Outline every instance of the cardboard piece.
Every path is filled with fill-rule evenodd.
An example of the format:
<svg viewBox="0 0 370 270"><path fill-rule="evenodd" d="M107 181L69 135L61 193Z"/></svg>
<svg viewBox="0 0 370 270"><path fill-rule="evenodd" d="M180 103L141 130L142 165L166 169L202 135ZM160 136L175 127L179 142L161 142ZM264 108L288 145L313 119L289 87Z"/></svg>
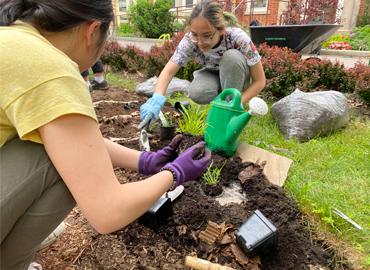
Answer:
<svg viewBox="0 0 370 270"><path fill-rule="evenodd" d="M245 163L246 161L259 164L264 161L267 163L264 167L263 172L268 180L272 183L281 187L283 186L288 174L289 169L293 161L287 157L281 156L255 146L244 143L240 143L237 150L237 154Z"/></svg>

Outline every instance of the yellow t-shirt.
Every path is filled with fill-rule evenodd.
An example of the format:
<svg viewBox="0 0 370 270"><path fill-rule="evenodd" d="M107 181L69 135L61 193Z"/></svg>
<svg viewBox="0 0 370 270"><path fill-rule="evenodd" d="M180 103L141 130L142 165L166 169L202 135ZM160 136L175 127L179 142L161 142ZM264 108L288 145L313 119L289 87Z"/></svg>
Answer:
<svg viewBox="0 0 370 270"><path fill-rule="evenodd" d="M74 113L85 115L97 120L90 95L86 85L80 74L77 64L61 51L55 47L46 39L31 25L17 21L15 25L8 27L0 27L0 147L13 138L17 136L24 140L42 143L37 128L63 115Z"/></svg>

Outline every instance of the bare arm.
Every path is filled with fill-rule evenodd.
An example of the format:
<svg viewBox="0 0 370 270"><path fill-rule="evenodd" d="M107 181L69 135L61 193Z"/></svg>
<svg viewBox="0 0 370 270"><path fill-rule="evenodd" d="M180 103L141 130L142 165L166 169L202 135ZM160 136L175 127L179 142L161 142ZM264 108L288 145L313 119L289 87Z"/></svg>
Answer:
<svg viewBox="0 0 370 270"><path fill-rule="evenodd" d="M109 140L104 138L104 141L109 154L111 160L114 167L120 167L130 169L137 171L138 169L138 165L139 159L141 152L133 149L128 148L113 142Z"/></svg>
<svg viewBox="0 0 370 270"><path fill-rule="evenodd" d="M174 77L180 68L182 66L180 66L171 60L168 61L168 62L161 72L156 84L155 92L161 94L161 95L165 95L168 86L173 77Z"/></svg>
<svg viewBox="0 0 370 270"><path fill-rule="evenodd" d="M252 98L258 95L262 90L265 87L266 81L265 75L261 61L256 64L255 65L250 67L250 70L252 81L251 85L246 89L245 90L242 96L242 104L246 105L249 101Z"/></svg>
<svg viewBox="0 0 370 270"><path fill-rule="evenodd" d="M114 174L112 162L133 167L137 166L138 152L132 150L122 149L104 141L96 122L89 117L76 114L71 114L60 117L38 129L48 155L91 225L100 233L108 233L124 227L144 213L172 184L173 180L172 173L165 171L157 174L145 180L121 185ZM127 156L125 161L118 161L122 156Z"/></svg>

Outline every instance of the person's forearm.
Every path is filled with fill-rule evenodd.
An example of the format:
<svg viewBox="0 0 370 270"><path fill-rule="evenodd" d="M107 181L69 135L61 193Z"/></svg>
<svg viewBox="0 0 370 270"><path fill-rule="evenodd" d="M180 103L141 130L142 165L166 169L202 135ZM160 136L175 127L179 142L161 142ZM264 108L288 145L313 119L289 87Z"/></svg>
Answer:
<svg viewBox="0 0 370 270"><path fill-rule="evenodd" d="M265 82L255 81L243 92L242 99L242 105L243 103L244 107L247 107L247 104L250 100L251 99L256 96L261 92L265 85Z"/></svg>
<svg viewBox="0 0 370 270"><path fill-rule="evenodd" d="M137 171L138 169L138 163L141 152L136 150L125 147L111 141L107 139L104 139L105 143L107 149L113 165L115 167L120 167L130 169Z"/></svg>
<svg viewBox="0 0 370 270"><path fill-rule="evenodd" d="M173 183L173 176L171 172L167 171L163 171L144 180L135 182L115 185L115 187L107 192L102 191L102 192L99 205L94 213L95 217L94 219L89 219L89 222L101 233L109 233L123 228L135 220L147 211L165 192L169 190ZM95 221L99 223L94 223Z"/></svg>
<svg viewBox="0 0 370 270"><path fill-rule="evenodd" d="M165 95L169 84L174 76L175 76L180 67L180 66L176 64L170 60L163 69L160 74L157 80L155 90L154 92L163 95Z"/></svg>

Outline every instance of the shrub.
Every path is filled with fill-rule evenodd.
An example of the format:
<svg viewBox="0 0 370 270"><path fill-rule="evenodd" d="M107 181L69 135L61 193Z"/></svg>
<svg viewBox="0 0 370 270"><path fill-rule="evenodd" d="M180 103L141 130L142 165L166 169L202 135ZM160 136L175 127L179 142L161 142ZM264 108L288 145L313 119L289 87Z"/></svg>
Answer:
<svg viewBox="0 0 370 270"><path fill-rule="evenodd" d="M262 63L264 68L267 81L266 86L266 90L270 92L274 96L278 98L284 97L292 92L295 88L297 82L302 80L303 73L299 70L303 68L300 67L301 63L300 55L291 51L291 50L286 47L282 48L275 46L271 47L265 44L259 45L259 51L261 55L262 59Z"/></svg>
<svg viewBox="0 0 370 270"><path fill-rule="evenodd" d="M344 93L348 92L349 94L355 90L355 86L354 82L349 75L345 70L343 65L337 62L334 64L328 60L326 61L321 61L318 67L318 76L316 81L312 87L318 88L324 90L334 90L339 91Z"/></svg>
<svg viewBox="0 0 370 270"><path fill-rule="evenodd" d="M354 50L363 50L370 51L370 25L365 25L367 26L359 27L355 28L352 34L349 42L351 46L352 46Z"/></svg>
<svg viewBox="0 0 370 270"><path fill-rule="evenodd" d="M370 106L370 66L367 65L359 62L357 63L356 63L354 67L349 69L348 72L350 76L354 79L355 85L355 90L364 101Z"/></svg>
<svg viewBox="0 0 370 270"><path fill-rule="evenodd" d="M318 59L314 59L302 60L300 55L292 52L288 48L270 47L263 43L259 48L267 80L265 91L271 93L274 97L281 98L291 93L297 87L303 91L332 90L343 92L353 92L355 88L354 82L344 68L344 66L338 63L334 64L329 61L325 61Z"/></svg>
<svg viewBox="0 0 370 270"><path fill-rule="evenodd" d="M118 30L117 28L117 34L120 36L126 36L134 33L134 31L132 25L129 23L121 23L119 26Z"/></svg>
<svg viewBox="0 0 370 270"><path fill-rule="evenodd" d="M144 52L136 47L130 45L125 47L121 47L117 42L111 42L106 45L103 55L101 57L102 61L107 65L114 71L120 71L135 72L141 70L145 67L145 52Z"/></svg>
<svg viewBox="0 0 370 270"><path fill-rule="evenodd" d="M174 15L169 11L172 6L172 0L159 0L151 2L146 0L138 0L130 5L128 11L128 16L131 23L135 25L137 29L141 32L148 38L158 38L161 34L166 33L173 34L173 27Z"/></svg>
<svg viewBox="0 0 370 270"><path fill-rule="evenodd" d="M174 35L170 41L165 41L162 46L152 46L149 52L146 56L145 61L146 62L145 67L145 72L148 77L154 76L158 76L164 67L171 57L176 48L178 44L181 40L184 35L185 34L181 32Z"/></svg>
<svg viewBox="0 0 370 270"><path fill-rule="evenodd" d="M114 71L121 71L124 69L125 65L124 61L121 56L123 53L123 48L116 42L108 42L105 47L105 49L101 57L102 62L107 65Z"/></svg>

